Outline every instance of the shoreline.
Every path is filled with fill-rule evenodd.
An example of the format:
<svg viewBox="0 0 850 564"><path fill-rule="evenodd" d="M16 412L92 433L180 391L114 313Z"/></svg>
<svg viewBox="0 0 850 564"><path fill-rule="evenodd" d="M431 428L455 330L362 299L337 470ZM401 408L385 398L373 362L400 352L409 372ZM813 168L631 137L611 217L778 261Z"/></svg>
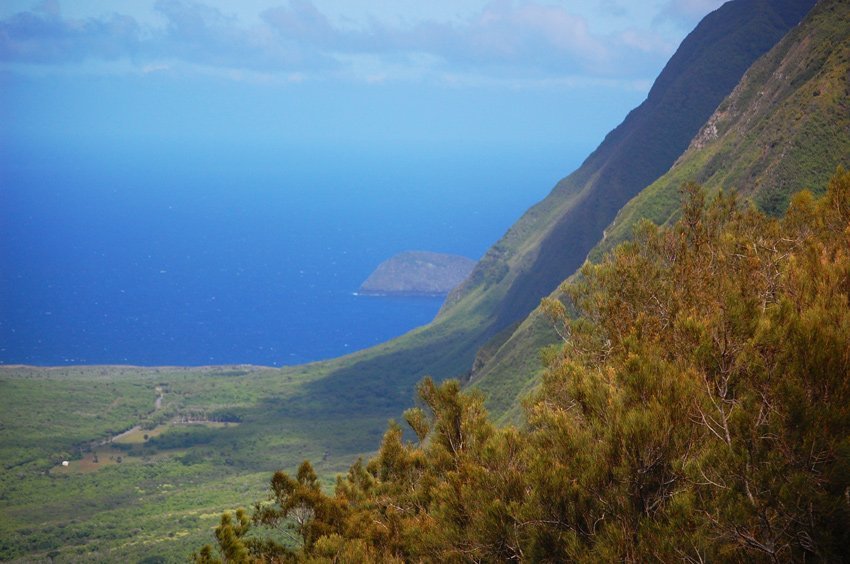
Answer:
<svg viewBox="0 0 850 564"><path fill-rule="evenodd" d="M160 371L164 370L185 371L234 370L256 371L261 370L280 370L292 367L303 366L310 363L276 366L248 364L192 365L172 365L168 364L158 365L108 364L87 364L83 363L77 364L53 365L21 364L0 364L0 372L7 370L63 370L75 368L98 369L110 369Z"/></svg>
<svg viewBox="0 0 850 564"><path fill-rule="evenodd" d="M434 299L439 298L445 298L448 294L448 292L421 292L399 291L382 291L358 290L351 295L358 297L401 297L424 298Z"/></svg>

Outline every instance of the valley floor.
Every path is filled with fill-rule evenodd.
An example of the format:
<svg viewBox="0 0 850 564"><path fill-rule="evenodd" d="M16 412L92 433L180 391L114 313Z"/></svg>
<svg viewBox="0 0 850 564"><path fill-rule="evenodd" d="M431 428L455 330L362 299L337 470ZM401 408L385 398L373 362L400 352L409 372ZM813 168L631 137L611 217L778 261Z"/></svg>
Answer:
<svg viewBox="0 0 850 564"><path fill-rule="evenodd" d="M54 557L58 561L184 561L197 547L209 542L221 512L250 504L265 497L270 474L278 469L293 470L303 459L311 459L327 485L361 453L376 448L393 410L366 396L349 403L348 413L330 399L308 397L303 387L324 374L322 365L279 369L248 366L185 368L174 367L80 366L51 368L0 366L0 458L4 467L0 479L0 561L29 561Z"/></svg>

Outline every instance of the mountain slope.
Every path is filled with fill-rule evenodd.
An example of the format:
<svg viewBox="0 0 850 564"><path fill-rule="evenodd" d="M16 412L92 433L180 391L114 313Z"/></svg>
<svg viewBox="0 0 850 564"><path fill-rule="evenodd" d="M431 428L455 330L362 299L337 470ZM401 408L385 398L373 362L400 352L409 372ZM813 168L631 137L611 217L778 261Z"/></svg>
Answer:
<svg viewBox="0 0 850 564"><path fill-rule="evenodd" d="M791 193L806 187L821 192L838 164L850 165L850 25L850 3L836 0L822 0L802 23L749 69L739 84L706 123L671 169L643 190L621 210L601 241L590 252L589 259L596 260L618 243L630 237L634 226L645 217L657 223L670 223L679 207L679 190L684 182L697 181L711 191L721 189L736 190L755 201L760 208L774 214L784 211ZM538 353L541 343L552 342L547 323L538 309L524 322L475 374L474 386L481 388L489 399L489 407L497 414L517 414L516 396L536 385L536 375L542 368Z"/></svg>
<svg viewBox="0 0 850 564"><path fill-rule="evenodd" d="M643 103L629 114L622 124L608 134L603 142L576 171L561 181L547 198L526 213L480 262L476 272L447 302L444 314L450 313L453 306L464 299L475 299L477 292L504 293L495 312L494 329L499 330L522 319L547 294L582 263L587 253L602 236L602 231L629 199L667 170L754 60L769 49L804 16L814 2L781 0L776 2L740 0L730 2L707 16L685 40L661 73Z"/></svg>
<svg viewBox="0 0 850 564"><path fill-rule="evenodd" d="M692 180L712 189L734 189L752 198L763 210L776 215L785 211L791 193L804 187L822 191L837 164L846 164L850 150L850 27L850 5L844 1L821 0L803 25L794 30L768 54L753 66L732 93L718 108L670 171L643 191L620 212L609 230L605 242L594 251L594 257L628 236L639 217L647 217L658 223L669 222L678 204L677 191L683 182Z"/></svg>
<svg viewBox="0 0 850 564"><path fill-rule="evenodd" d="M479 350L494 351L511 335L513 329L534 307L580 264L622 205L671 166L719 103L730 92L750 64L770 48L801 19L814 0L734 0L707 16L686 39L657 79L646 101L626 117L579 169L559 183L548 197L532 208L485 255L465 282L451 294L434 322L397 339L329 364L330 375L313 383L311 393L335 397L342 383L382 397L381 405L396 409L410 403L413 384L427 374L439 379L468 373Z"/></svg>

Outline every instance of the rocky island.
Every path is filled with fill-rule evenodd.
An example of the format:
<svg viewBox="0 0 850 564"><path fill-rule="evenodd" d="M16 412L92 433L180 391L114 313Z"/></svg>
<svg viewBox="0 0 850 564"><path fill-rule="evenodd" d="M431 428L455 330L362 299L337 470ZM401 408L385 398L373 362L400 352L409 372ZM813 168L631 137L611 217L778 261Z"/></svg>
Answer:
<svg viewBox="0 0 850 564"><path fill-rule="evenodd" d="M367 295L415 295L434 296L445 295L464 280L470 274L477 261L462 256L422 251L408 251L396 255L381 263L376 269L362 284L358 290L358 294Z"/></svg>

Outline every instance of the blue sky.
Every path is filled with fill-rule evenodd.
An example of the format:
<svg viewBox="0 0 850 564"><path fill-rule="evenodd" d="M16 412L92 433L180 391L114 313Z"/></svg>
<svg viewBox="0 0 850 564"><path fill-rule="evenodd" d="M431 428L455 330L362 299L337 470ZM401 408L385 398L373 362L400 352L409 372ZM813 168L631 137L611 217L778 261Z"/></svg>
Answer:
<svg viewBox="0 0 850 564"><path fill-rule="evenodd" d="M399 333L426 318L414 320L410 311L352 299L350 294L380 261L407 248L480 256L528 208L575 168L646 95L652 83L682 39L720 0L109 0L0 0L0 332L5 332L0 361L124 363L295 362L342 354Z"/></svg>
<svg viewBox="0 0 850 564"><path fill-rule="evenodd" d="M350 293L381 260L408 248L480 256L528 208L575 168L647 94L652 83L683 38L720 0L69 0L0 0L0 318L9 343L5 358L29 362L219 363L227 349L237 362L289 362L346 353L355 332L362 347L413 326L413 319L351 299ZM328 301L329 291L346 298Z"/></svg>
<svg viewBox="0 0 850 564"><path fill-rule="evenodd" d="M644 98L652 82L676 47L702 16L723 3L718 0L671 0L625 1L463 0L422 2L418 0L161 0L117 2L100 0L42 1L5 0L0 6L0 65L2 141L6 146L28 140L62 142L91 139L168 139L172 140L249 139L287 143L400 144L408 147L489 145L592 146Z"/></svg>

